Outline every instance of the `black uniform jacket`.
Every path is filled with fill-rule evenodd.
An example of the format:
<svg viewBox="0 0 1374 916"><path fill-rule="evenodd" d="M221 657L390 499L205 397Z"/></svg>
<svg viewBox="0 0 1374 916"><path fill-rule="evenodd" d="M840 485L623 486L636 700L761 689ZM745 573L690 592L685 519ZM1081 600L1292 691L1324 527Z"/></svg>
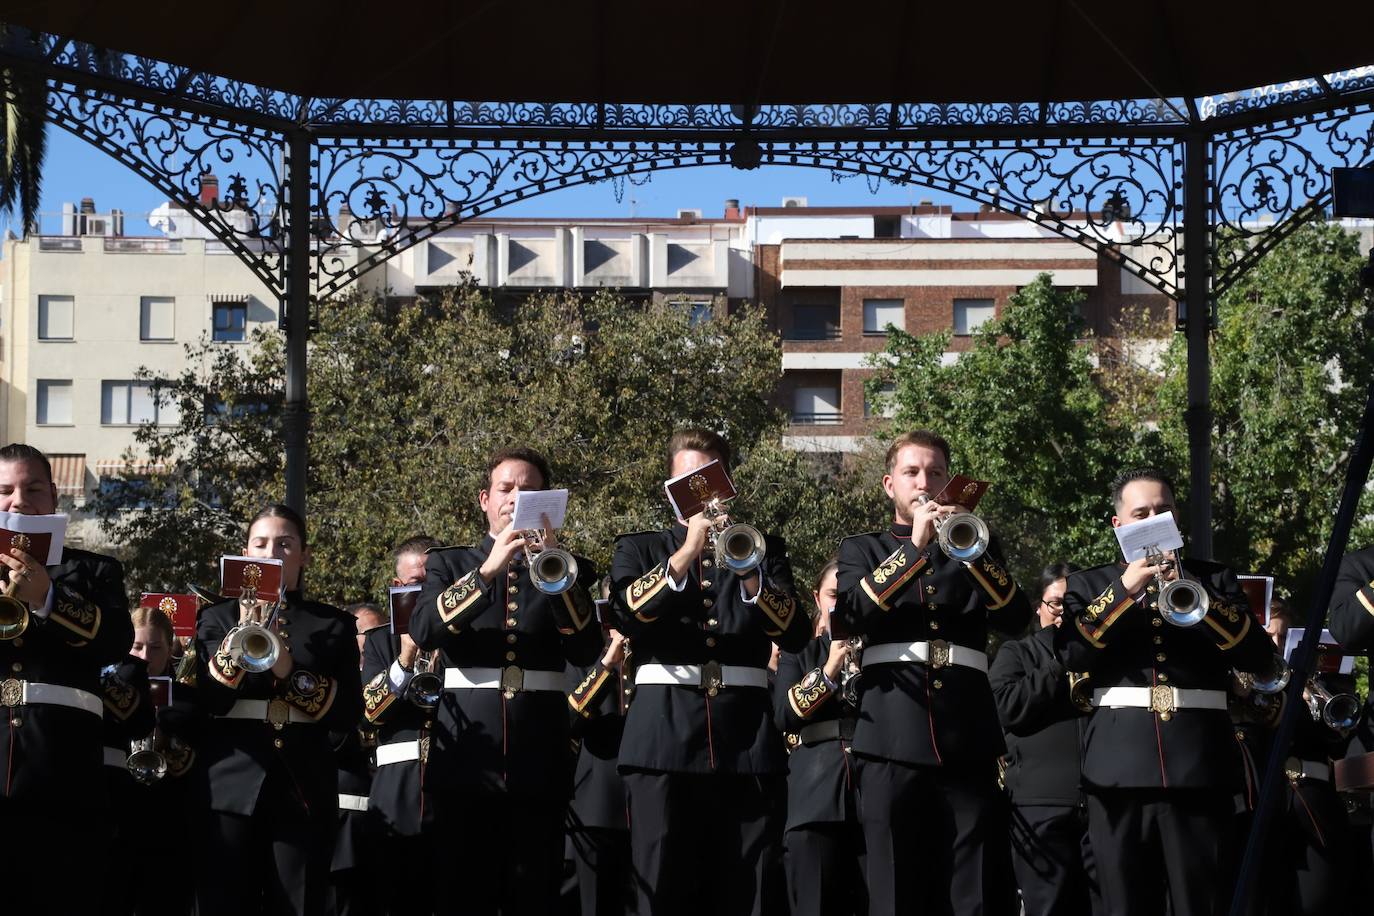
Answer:
<svg viewBox="0 0 1374 916"><path fill-rule="evenodd" d="M148 737L156 723L156 712L152 705L146 662L131 655L119 663L104 669L101 680L103 707L103 746L129 755L131 741ZM126 766L117 767L106 764L105 775L111 801L117 804L129 804L136 784Z"/></svg>
<svg viewBox="0 0 1374 916"><path fill-rule="evenodd" d="M1335 638L1348 653L1374 654L1374 545L1346 554L1342 559L1335 586L1328 618L1328 627ZM1374 721L1374 692L1366 700L1365 721Z"/></svg>
<svg viewBox="0 0 1374 916"><path fill-rule="evenodd" d="M433 721L433 711L423 709L406 698L393 692L388 673L399 654L399 639L385 627L379 627L366 633L363 653L364 707L366 717L376 730L378 746L403 742L419 741L428 735ZM425 810L422 794L427 763L425 759L391 763L377 768L372 780L369 810L380 818L390 833L406 836L419 835Z"/></svg>
<svg viewBox="0 0 1374 916"><path fill-rule="evenodd" d="M593 661L602 641L589 591L598 576L590 561L578 556L578 582L563 594L551 597L536 589L523 562L518 560L488 585L478 572L495 542L489 534L479 545L430 551L425 578L410 624L411 636L423 650L440 649L444 668L509 668L564 674L566 660L583 667ZM570 790L569 730L565 691L524 691L507 698L501 689L445 689L438 711L430 748L426 785L430 792L506 791L534 797L566 799Z"/></svg>
<svg viewBox="0 0 1374 916"><path fill-rule="evenodd" d="M623 632L631 639L637 664L702 665L709 662L766 670L774 641L785 651L798 651L809 638L810 622L797 601L785 541L768 535L758 601L749 603L742 597L739 576L715 568L713 557L706 551L689 572L682 592L673 590L667 576L668 559L684 543L686 527L677 523L670 529L623 535L617 539L612 564L613 604ZM758 687L722 687L714 698L699 687L639 684L627 719L620 757L620 768L659 772L763 774L782 774L787 766L784 745L773 723L769 691Z"/></svg>
<svg viewBox="0 0 1374 916"><path fill-rule="evenodd" d="M781 653L774 689L775 722L782 732L802 737L788 758L788 806L785 830L810 824L854 821L857 817L850 757L845 749L852 739L858 710L842 697L837 680L834 688L827 684L822 672L833 640L828 634L810 641L799 653ZM809 725L839 721L840 736L814 740L802 734Z"/></svg>
<svg viewBox="0 0 1374 916"><path fill-rule="evenodd" d="M1085 714L1071 702L1069 676L1054 652L1054 627L1046 627L1024 638L1003 643L988 674L1008 748L1003 782L1013 804L1029 806L1074 806L1080 801L1081 755Z"/></svg>
<svg viewBox="0 0 1374 916"><path fill-rule="evenodd" d="M575 766L571 824L575 827L628 830L628 803L624 782L618 770L618 760L625 724L622 707L628 708L634 693L632 670L625 679L618 668L607 668L599 659L586 673L568 697L574 738L579 739L578 757ZM628 658L624 665L633 665Z"/></svg>
<svg viewBox="0 0 1374 916"><path fill-rule="evenodd" d="M10 689L0 688L0 701L25 681L77 688L101 699L101 669L127 657L133 634L120 564L114 559L71 548L64 548L60 565L46 567L54 586L51 612L46 619L32 614L27 631L17 639L0 641L0 685L16 682ZM33 704L6 709L9 723L0 728L0 802L41 805L48 810L72 808L88 812L102 801L105 791L101 770L103 764L102 717L83 710L52 704Z"/></svg>
<svg viewBox="0 0 1374 916"><path fill-rule="evenodd" d="M1121 581L1124 564L1110 564L1076 572L1068 578L1062 625L1055 630L1056 652L1068 670L1091 673L1093 688L1170 686L1182 689L1229 690L1232 671L1267 672L1275 655L1272 643L1249 611L1246 597L1233 571L1210 561L1186 558L1183 566L1189 577L1200 581L1209 595L1210 609L1203 621L1189 628L1169 624L1157 613L1155 585L1151 582L1140 596L1127 596ZM1084 785L1108 788L1188 788L1221 787L1233 792L1241 787L1240 761L1227 710L1188 709L1167 713L1140 707L1095 709L1085 730Z"/></svg>
<svg viewBox="0 0 1374 916"><path fill-rule="evenodd" d="M262 720L217 718L207 723L198 751L200 793L214 811L251 816L267 779L286 780L287 789L314 815L334 817L337 810L337 770L331 733L339 734L356 727L362 711L355 619L335 607L304 599L299 592L288 592L279 616L279 627L295 664L291 675L279 681L270 672L248 673L237 667L221 649L226 636L241 617L238 601L226 601L201 609L197 623L196 646L201 669L195 693L209 716L223 715L240 699L281 700L310 719L278 728Z"/></svg>
<svg viewBox="0 0 1374 916"><path fill-rule="evenodd" d="M1006 571L996 541L971 567L947 557L933 541L918 552L910 540L911 526L893 525L889 530L848 537L841 542L838 573L839 602L831 619L837 636L859 635L866 645L940 640L979 652L986 651L989 625L1005 633L1019 633L1031 614L1029 602ZM986 673L970 667L952 665L936 670L919 663L864 665L859 717L853 745L853 753L916 765L992 764L1006 749Z"/></svg>

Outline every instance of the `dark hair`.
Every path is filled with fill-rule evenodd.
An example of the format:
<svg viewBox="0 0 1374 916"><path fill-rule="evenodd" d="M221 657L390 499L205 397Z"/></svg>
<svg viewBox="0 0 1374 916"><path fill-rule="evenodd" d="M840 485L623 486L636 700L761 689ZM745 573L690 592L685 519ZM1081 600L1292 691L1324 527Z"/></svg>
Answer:
<svg viewBox="0 0 1374 916"><path fill-rule="evenodd" d="M355 618L364 612L371 612L376 614L386 620L387 615L378 604L368 601L364 601L351 604L344 608L345 613Z"/></svg>
<svg viewBox="0 0 1374 916"><path fill-rule="evenodd" d="M886 454L885 465L890 474L893 469L898 455L901 450L909 446L920 446L941 451L945 459L947 470L951 460L951 450L947 440L932 431L924 429L917 429L903 434L893 441Z"/></svg>
<svg viewBox="0 0 1374 916"><path fill-rule="evenodd" d="M1282 595L1275 594L1271 597L1270 608L1270 617L1279 617L1289 622L1290 627L1294 620L1293 610L1289 603Z"/></svg>
<svg viewBox="0 0 1374 916"><path fill-rule="evenodd" d="M1162 484L1168 488L1171 498L1176 498L1176 489L1171 478L1159 470L1153 467L1140 467L1125 470L1112 482L1111 500L1114 507L1119 506L1122 494L1126 486L1134 482L1143 480L1156 482Z"/></svg>
<svg viewBox="0 0 1374 916"><path fill-rule="evenodd" d="M537 469L541 476L541 487L545 488L549 486L552 476L549 464L542 454L530 448L524 447L508 447L496 451L489 459L487 467L487 487L491 486L491 473L500 465L505 462L514 460L529 463Z"/></svg>
<svg viewBox="0 0 1374 916"><path fill-rule="evenodd" d="M1073 573L1079 571L1079 567L1071 563L1057 562L1045 566L1040 575L1040 594L1043 595L1044 591L1060 579L1065 579Z"/></svg>
<svg viewBox="0 0 1374 916"><path fill-rule="evenodd" d="M822 583L828 574L838 571L838 558L832 558L821 569L818 573L814 582L813 591L819 592Z"/></svg>
<svg viewBox="0 0 1374 916"><path fill-rule="evenodd" d="M731 448L723 436L713 430L697 427L676 430L669 440L667 447L667 461L670 473L673 460L677 453L689 450L718 455L722 465L728 470L731 466Z"/></svg>
<svg viewBox="0 0 1374 916"><path fill-rule="evenodd" d="M53 476L49 460L42 451L32 446L21 443L12 443L0 448L0 461L11 462L36 462L44 468L49 484L53 482Z"/></svg>
<svg viewBox="0 0 1374 916"><path fill-rule="evenodd" d="M430 549L441 546L439 540L421 533L409 537L396 546L393 552L393 559L397 560L403 556L415 554L424 556Z"/></svg>
<svg viewBox="0 0 1374 916"><path fill-rule="evenodd" d="M302 549L308 546L306 527L304 520L295 510L284 504L272 504L263 509L253 518L248 527L249 532L258 521L267 518L282 518L291 523L296 530L301 542Z"/></svg>

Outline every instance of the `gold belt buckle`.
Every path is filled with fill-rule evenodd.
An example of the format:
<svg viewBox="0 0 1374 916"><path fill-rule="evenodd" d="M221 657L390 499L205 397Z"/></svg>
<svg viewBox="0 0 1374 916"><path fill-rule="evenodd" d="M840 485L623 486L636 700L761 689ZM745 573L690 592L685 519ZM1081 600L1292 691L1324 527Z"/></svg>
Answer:
<svg viewBox="0 0 1374 916"><path fill-rule="evenodd" d="M281 730L290 720L290 713L291 707L282 699L271 699L268 704L266 712L266 721L276 729Z"/></svg>
<svg viewBox="0 0 1374 916"><path fill-rule="evenodd" d="M723 685L723 676L720 663L716 661L710 661L702 664L701 682L700 686L704 687L708 696L716 696Z"/></svg>
<svg viewBox="0 0 1374 916"><path fill-rule="evenodd" d="M502 669L501 678L501 689L506 699L512 699L515 694L524 690L524 670L515 666L508 666Z"/></svg>
<svg viewBox="0 0 1374 916"><path fill-rule="evenodd" d="M0 683L0 705L11 708L23 705L23 683L20 679L11 678Z"/></svg>
<svg viewBox="0 0 1374 916"><path fill-rule="evenodd" d="M1176 709L1173 688L1167 685L1156 685L1151 688L1150 701L1150 709L1159 715L1162 721L1169 721Z"/></svg>
<svg viewBox="0 0 1374 916"><path fill-rule="evenodd" d="M934 640L929 642L928 661L928 667L936 671L950 665L950 648L949 643L943 640Z"/></svg>

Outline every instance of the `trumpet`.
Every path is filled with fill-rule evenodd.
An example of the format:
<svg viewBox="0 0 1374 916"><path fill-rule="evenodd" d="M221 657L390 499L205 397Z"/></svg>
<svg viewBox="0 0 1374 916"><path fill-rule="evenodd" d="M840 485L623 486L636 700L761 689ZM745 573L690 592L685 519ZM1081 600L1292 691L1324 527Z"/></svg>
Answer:
<svg viewBox="0 0 1374 916"><path fill-rule="evenodd" d="M13 596L21 580L12 570L10 579L0 594L0 640L12 640L24 635L30 623L30 613L26 602Z"/></svg>
<svg viewBox="0 0 1374 916"><path fill-rule="evenodd" d="M520 533L525 539L524 553L532 582L539 591L547 595L556 595L564 593L575 584L578 576L578 565L571 553L560 548L546 546L546 532L542 529L530 529Z"/></svg>
<svg viewBox="0 0 1374 916"><path fill-rule="evenodd" d="M1155 544L1146 548L1146 556L1149 563L1159 568L1155 575L1155 580L1158 590L1157 605L1162 618L1171 624L1181 627L1191 627L1201 622L1209 610L1210 598L1200 582L1185 577L1182 565L1175 556L1168 555ZM1163 577L1163 569L1177 569L1178 579L1166 582Z"/></svg>
<svg viewBox="0 0 1374 916"><path fill-rule="evenodd" d="M1361 706L1358 696L1351 693L1332 693L1313 675L1307 682L1307 701L1312 717L1333 730L1344 733L1354 729L1359 722Z"/></svg>
<svg viewBox="0 0 1374 916"><path fill-rule="evenodd" d="M270 628L277 615L280 604L264 606L254 598L251 590L245 589L245 596L240 599L241 613L240 623L229 632L225 650L236 665L251 673L260 673L270 670L279 659L283 650L282 639ZM253 619L259 616L259 609L265 612L265 619Z"/></svg>
<svg viewBox="0 0 1374 916"><path fill-rule="evenodd" d="M742 523L727 524L728 519L722 500L713 497L702 509L711 525L708 535L707 549L714 551L716 565L738 575L743 575L757 568L766 557L766 544L762 534L756 527Z"/></svg>
<svg viewBox="0 0 1374 916"><path fill-rule="evenodd" d="M864 645L862 638L858 637L852 637L846 640L846 644L849 650L839 676L840 695L843 700L852 706L858 706L860 681L862 676L861 658Z"/></svg>
<svg viewBox="0 0 1374 916"><path fill-rule="evenodd" d="M949 558L967 563L975 561L983 555L989 545L990 539L990 532L986 522L973 513L962 511L936 521L936 536L939 547ZM921 493L920 500L923 504L930 502L930 496Z"/></svg>
<svg viewBox="0 0 1374 916"><path fill-rule="evenodd" d="M406 687L406 698L422 709L431 710L436 708L443 693L443 679L434 669L434 653L420 653L416 658L414 665L414 673Z"/></svg>
<svg viewBox="0 0 1374 916"><path fill-rule="evenodd" d="M1256 693L1270 696L1279 694L1287 687L1291 679L1291 670L1284 658L1276 653L1273 657L1272 664L1268 672L1258 674L1238 671L1234 672L1237 679L1243 686Z"/></svg>
<svg viewBox="0 0 1374 916"><path fill-rule="evenodd" d="M1070 700L1076 709L1089 714L1093 712L1094 708L1092 700L1093 692L1091 672L1068 672L1068 679Z"/></svg>
<svg viewBox="0 0 1374 916"><path fill-rule="evenodd" d="M168 759L158 747L158 735L155 731L143 738L130 741L130 753L126 761L126 767L135 781L143 785L150 786L160 781L166 776L168 769Z"/></svg>

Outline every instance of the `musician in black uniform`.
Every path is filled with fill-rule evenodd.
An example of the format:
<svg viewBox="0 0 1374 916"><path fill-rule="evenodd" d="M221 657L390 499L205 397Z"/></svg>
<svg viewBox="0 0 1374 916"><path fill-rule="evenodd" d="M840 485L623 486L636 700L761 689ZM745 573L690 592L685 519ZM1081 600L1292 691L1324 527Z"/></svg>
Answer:
<svg viewBox="0 0 1374 916"><path fill-rule="evenodd" d="M386 910L382 899L388 887L376 879L375 871L380 854L381 826L369 810L369 798L372 787L376 733L371 723L363 716L356 727L333 734L337 764L339 815L330 875L333 911L339 916L378 916ZM371 602L358 602L343 609L354 620L360 657L369 632L387 632L386 619L379 607Z"/></svg>
<svg viewBox="0 0 1374 916"><path fill-rule="evenodd" d="M1002 644L988 673L1008 747L1003 774L1004 786L1012 806L1012 843L1013 865L1026 916L1086 916L1103 910L1096 898L1096 877L1091 848L1086 837L1087 815L1080 787L1080 763L1086 701L1090 700L1089 681L1066 671L1054 652L1054 629L1062 623L1066 577L1076 569L1063 563L1047 566L1042 573L1035 633Z"/></svg>
<svg viewBox="0 0 1374 916"><path fill-rule="evenodd" d="M963 913L999 912L1014 905L1007 838L1006 803L997 786L997 762L1005 747L988 678L986 648L989 626L1008 634L1020 633L1030 615L1029 602L1006 571L995 539L981 556L969 563L950 559L937 544L936 522L955 513L958 507L933 502L949 480L949 446L941 436L918 429L895 440L888 451L884 490L893 501L894 519L888 530L845 538L840 549L835 634L863 637L863 688L852 750L857 766L861 818L865 835L870 912L873 916L920 911Z"/></svg>
<svg viewBox="0 0 1374 916"><path fill-rule="evenodd" d="M569 837L575 865L582 916L616 916L634 911L635 884L631 869L628 801L624 781L617 768L626 715L633 691L627 639L617 630L610 628L602 657L588 670L569 695L573 734L578 742L572 802L569 808Z"/></svg>
<svg viewBox="0 0 1374 916"><path fill-rule="evenodd" d="M284 648L270 670L253 674L240 667L227 649L228 637L241 621L240 600L230 599L200 610L195 644L201 669L196 695L209 716L198 751L198 805L203 809L196 877L197 908L200 915L258 913L320 914L326 911L331 857L338 814L337 772L331 735L355 728L362 710L355 620L334 607L305 599L301 588L308 551L304 521L287 506L273 505L262 511L249 527L245 555L281 559L284 595L274 626Z"/></svg>
<svg viewBox="0 0 1374 916"><path fill-rule="evenodd" d="M1196 626L1173 626L1159 613L1156 577L1178 578L1177 563L1154 564L1144 556L1129 563L1111 563L1070 575L1064 601L1064 624L1056 630L1056 651L1067 670L1091 674L1095 709L1086 728L1083 777L1089 812L1089 836L1097 861L1102 897L1111 914L1162 914L1167 900L1173 916L1217 913L1233 891L1236 844L1235 817L1242 784L1240 758L1227 711L1227 691L1233 671L1272 674L1275 655L1272 644L1254 620L1235 573L1218 563L1185 557L1182 570L1206 590L1211 608ZM1122 474L1113 486L1114 527L1175 510L1173 484L1157 470L1137 469Z"/></svg>
<svg viewBox="0 0 1374 916"><path fill-rule="evenodd" d="M868 910L864 875L863 834L858 815L856 786L849 751L857 718L858 667L857 649L830 634L830 616L837 601L837 560L824 566L814 589L815 637L798 653L781 653L774 690L775 721L785 734L795 736L788 764L787 816L784 837L789 902L791 916L863 916Z"/></svg>
<svg viewBox="0 0 1374 916"><path fill-rule="evenodd" d="M20 545L0 544L0 567L19 604L9 608L27 615L27 626L13 620L0 635L0 701L7 718L0 730L0 831L16 856L3 892L5 912L32 914L88 913L98 911L98 867L87 867L84 878L73 870L73 861L91 863L108 852L102 841L105 791L103 769L101 669L126 657L132 637L121 564L110 558L64 546L60 564L45 567L46 557L29 555ZM0 510L27 515L50 515L56 511L57 495L48 460L38 449L18 443L0 448Z"/></svg>
<svg viewBox="0 0 1374 916"><path fill-rule="evenodd" d="M139 849L148 836L147 823L138 807L144 788L137 783L128 765L132 742L146 738L154 729L155 713L150 696L147 663L131 654L122 661L103 670L101 678L102 699L104 706L103 748L107 797L106 842L111 850ZM102 896L100 912L108 916L132 916L142 877L124 858L106 855L102 860Z"/></svg>
<svg viewBox="0 0 1374 916"><path fill-rule="evenodd" d="M370 869L374 882L378 873L387 876L382 890L391 912L425 916L433 911L432 891L434 870L444 860L433 831L434 813L424 788L434 709L410 688L420 651L409 634L384 627L368 631L363 648L364 708L367 719L377 730L376 768L368 807L383 832L380 844L381 864ZM394 586L423 585L428 551L440 547L438 540L418 534L402 542L394 551Z"/></svg>
<svg viewBox="0 0 1374 916"><path fill-rule="evenodd" d="M546 595L533 582L523 558L528 538L512 526L517 492L547 488L551 474L544 456L525 447L498 451L488 463L488 482L478 496L489 532L479 545L429 552L425 581L411 621L411 635L421 651L441 650L445 686L430 747L426 785L436 806L437 848L462 852L441 858L433 876L438 912L470 914L546 914L556 906L563 858L564 816L571 778L565 661L588 666L595 658L601 644L589 590L597 577L590 561L577 557L578 580L560 594ZM545 547L555 547L554 531L546 531Z"/></svg>
<svg viewBox="0 0 1374 916"><path fill-rule="evenodd" d="M721 569L707 546L711 521L700 513L665 530L623 535L617 539L612 564L612 603L636 656L636 696L626 721L619 762L630 798L632 863L639 883L639 912L659 916L708 912L726 915L771 913L783 903L768 896L786 894L771 881L781 829L778 794L785 776L785 749L772 720L767 666L774 641L787 651L800 651L811 631L796 598L784 540L765 535L766 555L760 567L740 575ZM671 478L717 460L728 469L731 449L721 436L709 430L689 429L674 433L667 448Z"/></svg>

